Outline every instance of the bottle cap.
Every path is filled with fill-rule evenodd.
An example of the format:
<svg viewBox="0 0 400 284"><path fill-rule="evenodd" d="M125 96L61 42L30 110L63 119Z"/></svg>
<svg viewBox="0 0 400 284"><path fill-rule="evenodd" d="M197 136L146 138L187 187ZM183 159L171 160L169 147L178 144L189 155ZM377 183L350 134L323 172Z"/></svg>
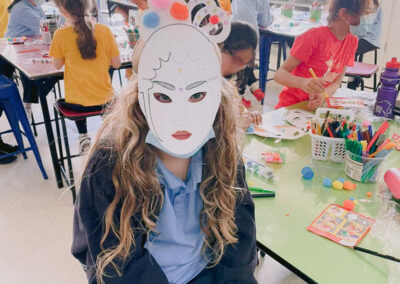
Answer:
<svg viewBox="0 0 400 284"><path fill-rule="evenodd" d="M392 57L391 61L387 62L386 65L387 68L400 69L400 62L396 60L398 59L396 57Z"/></svg>

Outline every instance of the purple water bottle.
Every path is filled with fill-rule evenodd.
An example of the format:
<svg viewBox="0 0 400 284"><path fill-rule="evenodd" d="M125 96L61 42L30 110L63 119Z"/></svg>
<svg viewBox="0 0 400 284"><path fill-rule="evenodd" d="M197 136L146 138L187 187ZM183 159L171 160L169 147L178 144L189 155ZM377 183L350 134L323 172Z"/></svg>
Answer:
<svg viewBox="0 0 400 284"><path fill-rule="evenodd" d="M393 119L394 115L393 111L394 109L398 93L396 86L400 83L400 76L399 72L400 66L400 62L398 62L396 57L393 57L391 61L387 62L385 70L381 75L380 79L381 85L378 89L377 97L374 109L374 115L388 118Z"/></svg>

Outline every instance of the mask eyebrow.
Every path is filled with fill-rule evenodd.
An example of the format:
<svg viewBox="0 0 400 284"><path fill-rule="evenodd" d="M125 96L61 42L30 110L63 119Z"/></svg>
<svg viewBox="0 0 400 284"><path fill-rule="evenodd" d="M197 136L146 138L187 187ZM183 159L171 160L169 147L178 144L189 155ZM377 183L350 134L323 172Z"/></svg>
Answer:
<svg viewBox="0 0 400 284"><path fill-rule="evenodd" d="M202 85L203 84L207 82L208 81L198 81L193 83L192 83L187 86L186 89L186 90L190 90L197 87Z"/></svg>
<svg viewBox="0 0 400 284"><path fill-rule="evenodd" d="M174 91L176 89L175 86L174 86L171 84L165 82L159 81L152 81L153 83L165 88L169 90Z"/></svg>

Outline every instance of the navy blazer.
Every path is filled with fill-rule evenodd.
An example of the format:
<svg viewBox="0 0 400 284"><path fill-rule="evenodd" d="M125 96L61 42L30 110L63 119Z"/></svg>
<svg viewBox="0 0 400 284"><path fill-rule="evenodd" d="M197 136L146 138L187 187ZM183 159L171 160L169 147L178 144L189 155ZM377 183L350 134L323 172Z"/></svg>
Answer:
<svg viewBox="0 0 400 284"><path fill-rule="evenodd" d="M104 217L106 210L114 198L115 190L112 180L112 174L115 162L108 151L99 150L91 157L82 180L79 195L75 207L73 230L72 254L81 262L87 274L88 283L92 284L97 283L95 270L96 258L101 253L100 242L104 232ZM243 164L240 164L237 176L237 187L245 188L246 192L237 199L235 211L235 222L237 226L238 244L227 246L221 261L214 267L206 268L192 280L188 283L197 284L224 283L257 283L253 274L257 262L256 253L256 238L254 212L254 204L247 188ZM135 247L124 263L118 263L122 269L122 276L118 276L111 268L105 272L111 277L103 277L106 284L119 283L148 283L167 284L168 280L160 267L144 245L147 239L146 231L135 230L134 234L135 240ZM103 247L108 248L119 243L116 237L111 231ZM141 221L141 216L132 216L132 228L138 228ZM114 221L118 223L119 210L116 210Z"/></svg>

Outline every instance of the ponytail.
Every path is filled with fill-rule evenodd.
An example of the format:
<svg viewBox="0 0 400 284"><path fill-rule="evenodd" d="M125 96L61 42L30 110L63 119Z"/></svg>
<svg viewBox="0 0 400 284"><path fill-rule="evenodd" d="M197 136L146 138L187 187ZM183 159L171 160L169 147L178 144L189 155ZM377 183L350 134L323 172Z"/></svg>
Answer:
<svg viewBox="0 0 400 284"><path fill-rule="evenodd" d="M96 54L97 42L95 38L94 29L94 24L90 15L89 15L96 4L94 1L90 0L53 0L59 8L63 8L67 13L75 19L75 21L73 25L74 29L78 36L76 40L77 45L81 55L83 59L96 59Z"/></svg>
<svg viewBox="0 0 400 284"><path fill-rule="evenodd" d="M81 55L83 59L96 59L96 52L97 42L95 38L94 31L94 26L92 21L91 21L89 16L78 16L76 21L74 24L74 30L78 35L76 42Z"/></svg>

